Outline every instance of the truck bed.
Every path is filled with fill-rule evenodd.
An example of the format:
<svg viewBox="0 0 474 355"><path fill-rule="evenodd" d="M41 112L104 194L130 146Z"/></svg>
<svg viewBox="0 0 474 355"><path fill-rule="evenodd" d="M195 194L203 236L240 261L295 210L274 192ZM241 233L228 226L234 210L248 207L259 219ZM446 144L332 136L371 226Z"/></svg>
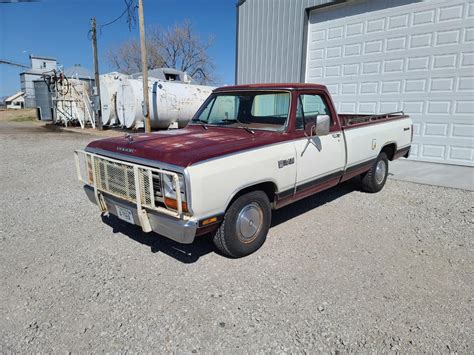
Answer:
<svg viewBox="0 0 474 355"><path fill-rule="evenodd" d="M373 114L338 114L341 124L344 129L349 128L353 128L361 126L369 125L399 119L409 118L403 111L398 111L400 112L396 112L371 115Z"/></svg>

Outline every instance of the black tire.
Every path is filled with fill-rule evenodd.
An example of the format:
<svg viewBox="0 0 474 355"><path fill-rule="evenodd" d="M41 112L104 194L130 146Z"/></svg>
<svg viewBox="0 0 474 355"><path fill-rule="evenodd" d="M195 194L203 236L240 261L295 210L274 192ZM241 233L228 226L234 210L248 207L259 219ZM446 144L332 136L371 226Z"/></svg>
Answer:
<svg viewBox="0 0 474 355"><path fill-rule="evenodd" d="M213 236L213 241L218 250L225 255L236 258L248 255L259 249L265 241L271 222L271 208L269 200L266 194L261 191L252 191L238 197L230 206L225 213L223 221ZM247 220L249 224L246 225Z"/></svg>
<svg viewBox="0 0 474 355"><path fill-rule="evenodd" d="M361 180L362 190L366 192L373 193L379 192L384 186L386 182L388 175L388 160L387 156L385 152L381 152L378 156L376 160L369 171L362 175ZM380 169L377 172L377 167Z"/></svg>

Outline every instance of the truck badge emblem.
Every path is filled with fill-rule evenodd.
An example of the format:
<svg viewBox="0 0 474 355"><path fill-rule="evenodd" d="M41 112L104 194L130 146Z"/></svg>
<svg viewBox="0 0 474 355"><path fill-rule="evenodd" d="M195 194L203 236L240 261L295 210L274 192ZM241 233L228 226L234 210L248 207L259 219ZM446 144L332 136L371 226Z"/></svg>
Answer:
<svg viewBox="0 0 474 355"><path fill-rule="evenodd" d="M123 137L127 139L129 143L133 142L134 138L135 137L131 134L128 133Z"/></svg>
<svg viewBox="0 0 474 355"><path fill-rule="evenodd" d="M289 165L294 164L294 158L288 158L290 159L279 160L278 162L278 166L280 169L284 167L285 166Z"/></svg>
<svg viewBox="0 0 474 355"><path fill-rule="evenodd" d="M116 149L119 151L130 153L134 153L135 151L135 149L131 148L127 148L118 146Z"/></svg>

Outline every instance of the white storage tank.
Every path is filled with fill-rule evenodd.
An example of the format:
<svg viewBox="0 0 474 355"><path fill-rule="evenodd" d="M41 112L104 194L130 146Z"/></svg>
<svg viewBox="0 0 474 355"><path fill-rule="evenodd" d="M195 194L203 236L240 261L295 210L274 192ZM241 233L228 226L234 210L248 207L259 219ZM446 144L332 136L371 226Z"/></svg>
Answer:
<svg viewBox="0 0 474 355"><path fill-rule="evenodd" d="M144 119L142 106L143 104L143 92L142 81L135 79L129 79L123 78L117 92L116 104L117 110L117 116L122 126L131 129L140 126Z"/></svg>
<svg viewBox="0 0 474 355"><path fill-rule="evenodd" d="M102 122L104 126L118 124L123 125L123 123L118 119L116 107L117 92L121 83L122 79L126 78L127 76L123 74L115 72L111 73L100 75L100 86L101 106Z"/></svg>
<svg viewBox="0 0 474 355"><path fill-rule="evenodd" d="M203 103L211 93L214 87L179 83L155 81L151 84L150 91L150 107L151 127L157 129L167 129L171 124L176 122L179 128L185 127Z"/></svg>
<svg viewBox="0 0 474 355"><path fill-rule="evenodd" d="M179 128L185 127L198 109L211 93L214 87L153 80L149 80L149 97L151 126L155 129L166 129L172 124L176 122ZM144 121L143 108L143 91L141 79L122 79L117 94L117 115L119 119L126 128L136 128L142 126Z"/></svg>

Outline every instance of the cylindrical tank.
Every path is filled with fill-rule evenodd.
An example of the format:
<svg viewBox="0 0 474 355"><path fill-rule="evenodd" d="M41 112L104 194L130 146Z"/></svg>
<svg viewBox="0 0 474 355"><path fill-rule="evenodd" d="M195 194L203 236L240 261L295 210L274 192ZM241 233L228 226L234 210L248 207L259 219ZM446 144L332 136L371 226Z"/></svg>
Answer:
<svg viewBox="0 0 474 355"><path fill-rule="evenodd" d="M102 121L103 125L109 125L120 124L122 123L118 120L116 106L117 92L122 81L126 76L120 73L108 73L100 76L100 87L101 105L101 109Z"/></svg>
<svg viewBox="0 0 474 355"><path fill-rule="evenodd" d="M144 120L142 105L143 101L143 92L142 81L135 79L127 79L122 79L117 92L116 100L117 116L122 126L129 128L134 128Z"/></svg>
<svg viewBox="0 0 474 355"><path fill-rule="evenodd" d="M212 92L213 87L180 83L158 81L150 82L150 107L151 127L157 129L167 129L172 123L177 122L179 128L185 127L202 104Z"/></svg>
<svg viewBox="0 0 474 355"><path fill-rule="evenodd" d="M154 80L149 80L149 97L151 126L155 129L167 129L172 123L176 122L179 128L185 127L201 105L211 93L214 87ZM141 124L144 120L143 109L143 85L141 79L122 79L117 92L116 105L118 118L126 128L134 128Z"/></svg>

